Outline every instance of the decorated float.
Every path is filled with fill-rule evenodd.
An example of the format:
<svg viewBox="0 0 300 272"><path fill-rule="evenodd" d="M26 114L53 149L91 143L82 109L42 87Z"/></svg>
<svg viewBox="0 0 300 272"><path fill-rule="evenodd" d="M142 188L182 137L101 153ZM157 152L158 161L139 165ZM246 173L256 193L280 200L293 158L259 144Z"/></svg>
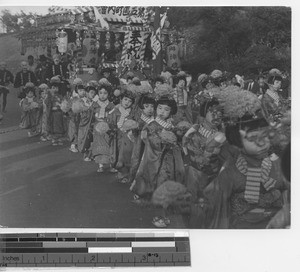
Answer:
<svg viewBox="0 0 300 272"><path fill-rule="evenodd" d="M37 58L41 55L50 57L56 53L60 53L71 65L71 80L79 76L86 80L99 79L102 68L113 68L119 77L124 76L128 70L136 71L141 77L148 78L162 70L163 62L174 69L180 66L180 60L183 56L184 48L184 39L179 38L176 31L170 29L167 17L167 8L162 14L160 8L154 7L105 6L97 7L76 7L72 8L52 7L49 14L36 19L35 26L25 30L20 34L21 44L21 55L32 55ZM154 14L159 12L159 17Z"/></svg>

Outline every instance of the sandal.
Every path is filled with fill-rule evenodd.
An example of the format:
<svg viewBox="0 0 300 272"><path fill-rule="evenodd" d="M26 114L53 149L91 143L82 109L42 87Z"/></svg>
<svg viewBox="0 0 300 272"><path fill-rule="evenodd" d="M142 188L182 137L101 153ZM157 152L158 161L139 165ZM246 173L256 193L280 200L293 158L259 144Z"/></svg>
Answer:
<svg viewBox="0 0 300 272"><path fill-rule="evenodd" d="M117 173L118 171L118 170L114 168L110 168L109 171L111 173Z"/></svg>
<svg viewBox="0 0 300 272"><path fill-rule="evenodd" d="M103 173L104 171L103 167L99 167L97 170L98 173Z"/></svg>
<svg viewBox="0 0 300 272"><path fill-rule="evenodd" d="M167 225L164 219L162 218L164 217L157 216L159 217L154 217L152 221L152 223L155 227L159 228L163 228L167 227Z"/></svg>
<svg viewBox="0 0 300 272"><path fill-rule="evenodd" d="M123 178L118 181L123 184L127 184L129 182L128 178Z"/></svg>

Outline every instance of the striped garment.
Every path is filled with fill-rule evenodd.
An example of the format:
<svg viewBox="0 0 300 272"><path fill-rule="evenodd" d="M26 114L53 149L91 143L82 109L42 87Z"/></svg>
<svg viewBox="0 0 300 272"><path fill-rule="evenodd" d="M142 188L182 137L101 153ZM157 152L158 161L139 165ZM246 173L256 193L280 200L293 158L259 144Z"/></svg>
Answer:
<svg viewBox="0 0 300 272"><path fill-rule="evenodd" d="M141 120L142 120L147 124L152 123L150 122L154 121L154 117L153 116L149 117L145 115L142 113L141 116Z"/></svg>
<svg viewBox="0 0 300 272"><path fill-rule="evenodd" d="M173 127L172 123L168 120L169 121L165 121L161 119L158 117L157 118L156 116L155 121L164 128L167 129L169 129Z"/></svg>
<svg viewBox="0 0 300 272"><path fill-rule="evenodd" d="M198 130L199 133L206 138L209 138L214 132L215 131L211 130L204 128L205 127L201 125Z"/></svg>
<svg viewBox="0 0 300 272"><path fill-rule="evenodd" d="M258 203L260 195L260 189L261 183L267 191L268 191L274 187L277 181L269 176L272 166L272 160L268 157L263 160L260 168L250 168L247 163L244 157L240 155L237 160L236 165L238 169L242 174L246 175L246 185L244 195L245 199L250 203Z"/></svg>
<svg viewBox="0 0 300 272"><path fill-rule="evenodd" d="M276 94L278 93L269 89L266 91L266 95L267 93L274 101L277 106L279 105L279 101L280 99L278 94Z"/></svg>
<svg viewBox="0 0 300 272"><path fill-rule="evenodd" d="M107 100L103 102L103 101L98 100L97 102L100 107L98 112L95 114L96 118L101 119L101 118L105 118L105 110L109 103L109 101Z"/></svg>

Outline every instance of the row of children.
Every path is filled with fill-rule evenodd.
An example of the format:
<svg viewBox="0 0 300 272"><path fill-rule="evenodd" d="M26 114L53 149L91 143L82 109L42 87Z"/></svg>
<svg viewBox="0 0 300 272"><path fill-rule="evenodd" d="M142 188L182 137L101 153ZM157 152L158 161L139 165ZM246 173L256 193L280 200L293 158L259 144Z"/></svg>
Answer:
<svg viewBox="0 0 300 272"><path fill-rule="evenodd" d="M153 92L130 82L120 93L118 105L111 102L112 91L107 83L90 82L86 87L78 80L71 98L63 98L58 95L59 83L53 78L50 83L51 89L41 93L39 102L29 94L20 104L24 105L30 104L28 110L40 114L35 120L45 120L44 126L42 121L33 123L30 133L42 132L43 140L50 136L54 145L62 143L61 139L66 129L71 143L71 152L84 152L84 160L89 161L93 159L98 165L98 172L110 171L117 174L118 180L122 183L130 183L130 189L134 194L136 203L150 203L164 207L161 216L153 218L153 224L158 227L165 227L171 223L167 215L170 210L182 213L187 227L231 228L236 227L264 227L270 219L283 205L283 193L289 187L278 170L279 158L270 154L270 135L282 135L289 139L283 132L287 132L288 128L278 125L271 128L269 119L263 112L263 104L255 94L235 86L210 89L209 96L205 96L200 115L193 119L189 105L190 98L185 86L187 81L183 76L178 78L175 89L171 89L169 85L162 82L156 85ZM36 128L39 123L44 130Z"/></svg>

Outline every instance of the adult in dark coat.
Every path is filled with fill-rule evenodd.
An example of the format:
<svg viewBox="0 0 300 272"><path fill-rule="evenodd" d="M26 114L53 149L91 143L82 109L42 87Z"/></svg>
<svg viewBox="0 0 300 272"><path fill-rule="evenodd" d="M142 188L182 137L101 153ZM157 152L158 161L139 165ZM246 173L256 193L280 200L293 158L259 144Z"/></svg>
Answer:
<svg viewBox="0 0 300 272"><path fill-rule="evenodd" d="M7 66L5 62L0 62L0 98L3 93L2 108L2 112L5 112L7 101L7 96L9 92L8 86L12 83L13 85L14 81L14 78L11 72L6 69L6 65Z"/></svg>
<svg viewBox="0 0 300 272"><path fill-rule="evenodd" d="M18 98L22 99L26 97L26 95L24 91L24 86L25 88L26 83L31 82L36 86L37 84L37 80L35 74L31 71L28 70L28 64L26 61L22 61L21 64L22 70L17 73L15 78L14 85L15 88L20 88L19 95L18 93Z"/></svg>
<svg viewBox="0 0 300 272"><path fill-rule="evenodd" d="M265 79L263 75L259 75L257 79L257 81L251 81L246 84L244 88L246 90L250 91L255 94L259 96L260 95L264 95L267 89L268 89L268 85L265 81Z"/></svg>
<svg viewBox="0 0 300 272"><path fill-rule="evenodd" d="M67 81L67 80L69 77L69 72L66 63L61 62L61 58L59 54L54 54L53 57L53 63L52 63L49 65L48 66L45 75L47 83L48 81L49 83L50 79L58 75L62 82L61 88L60 92L64 97L67 93L69 89L69 84Z"/></svg>

